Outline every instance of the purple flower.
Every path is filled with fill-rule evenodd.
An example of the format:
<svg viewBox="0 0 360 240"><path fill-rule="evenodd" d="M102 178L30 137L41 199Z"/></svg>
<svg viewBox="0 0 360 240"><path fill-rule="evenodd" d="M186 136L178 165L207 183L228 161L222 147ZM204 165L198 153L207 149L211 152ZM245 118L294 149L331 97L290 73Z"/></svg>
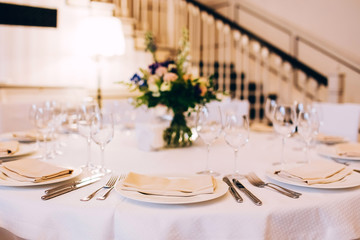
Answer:
<svg viewBox="0 0 360 240"><path fill-rule="evenodd" d="M140 82L141 78L136 72L130 80L131 81L135 83L136 84Z"/></svg>
<svg viewBox="0 0 360 240"><path fill-rule="evenodd" d="M150 65L149 64L149 68L151 72L151 74L155 74L156 70L160 65L160 64L156 62L154 63Z"/></svg>
<svg viewBox="0 0 360 240"><path fill-rule="evenodd" d="M163 66L167 68L169 64L174 64L176 63L172 60L170 60L160 63L162 67Z"/></svg>

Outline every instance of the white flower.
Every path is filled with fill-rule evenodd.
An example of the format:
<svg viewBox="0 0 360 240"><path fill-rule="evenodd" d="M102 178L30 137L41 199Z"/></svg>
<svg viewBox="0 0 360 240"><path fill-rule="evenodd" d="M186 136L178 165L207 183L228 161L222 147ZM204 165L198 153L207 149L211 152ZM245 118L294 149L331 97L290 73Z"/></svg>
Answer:
<svg viewBox="0 0 360 240"><path fill-rule="evenodd" d="M159 92L159 90L158 86L154 83L148 83L148 87L149 91L150 91L154 93Z"/></svg>
<svg viewBox="0 0 360 240"><path fill-rule="evenodd" d="M171 89L171 84L168 82L163 82L160 87L160 90L163 91L170 91Z"/></svg>
<svg viewBox="0 0 360 240"><path fill-rule="evenodd" d="M155 84L159 79L159 77L155 75L151 75L151 77L150 75L147 81L148 85L153 84Z"/></svg>

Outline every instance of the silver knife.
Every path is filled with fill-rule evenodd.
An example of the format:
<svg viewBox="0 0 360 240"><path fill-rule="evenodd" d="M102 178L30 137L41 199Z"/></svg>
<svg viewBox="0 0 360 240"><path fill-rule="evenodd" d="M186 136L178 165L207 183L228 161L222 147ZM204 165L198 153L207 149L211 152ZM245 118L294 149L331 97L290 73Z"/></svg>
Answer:
<svg viewBox="0 0 360 240"><path fill-rule="evenodd" d="M261 206L262 204L262 202L254 195L241 184L237 179L233 179L233 183L237 186L237 188L246 194L256 205Z"/></svg>
<svg viewBox="0 0 360 240"><path fill-rule="evenodd" d="M102 177L105 175L102 173L98 173L84 178L76 181L72 181L68 183L62 184L53 188L49 189L48 189L44 191L46 195L52 194L56 192L64 190L72 186L73 185L79 184L84 182L89 181L96 178Z"/></svg>
<svg viewBox="0 0 360 240"><path fill-rule="evenodd" d="M50 194L43 195L41 198L43 200L47 200L61 195L75 190L86 186L96 182L100 180L102 178L100 177L83 182L79 183L76 183L70 186L58 191L54 192Z"/></svg>
<svg viewBox="0 0 360 240"><path fill-rule="evenodd" d="M223 177L223 181L229 186L229 190L232 195L238 203L244 202L243 201L243 200L241 196L239 194L235 189L228 178L229 177L224 176L226 177Z"/></svg>

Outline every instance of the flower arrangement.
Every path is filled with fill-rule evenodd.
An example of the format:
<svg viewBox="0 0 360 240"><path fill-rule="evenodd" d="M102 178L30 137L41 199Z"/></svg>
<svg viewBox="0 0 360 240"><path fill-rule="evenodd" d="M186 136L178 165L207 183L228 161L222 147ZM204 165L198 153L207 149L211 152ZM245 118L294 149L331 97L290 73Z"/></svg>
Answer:
<svg viewBox="0 0 360 240"><path fill-rule="evenodd" d="M173 112L173 118L169 127L164 132L163 136L165 143L168 147L181 147L191 145L191 138L192 134L191 130L186 123L185 114L195 110L196 106L205 104L213 100L217 100L216 94L213 88L213 78L197 77L187 72L189 55L189 49L188 32L184 30L175 59L161 62L157 61L156 54L157 47L153 35L149 32L145 35L146 50L152 52L154 63L149 65L148 69L140 69L141 74L135 73L131 79L130 86L135 90L139 90L141 94L135 100L136 106L145 105L150 108L160 105L165 106Z"/></svg>

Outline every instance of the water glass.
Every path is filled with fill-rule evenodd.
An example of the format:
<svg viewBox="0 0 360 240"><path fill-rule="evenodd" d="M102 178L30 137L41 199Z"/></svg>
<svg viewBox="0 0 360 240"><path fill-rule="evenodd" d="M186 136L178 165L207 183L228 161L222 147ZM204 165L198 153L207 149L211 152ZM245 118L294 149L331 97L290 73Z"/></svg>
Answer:
<svg viewBox="0 0 360 240"><path fill-rule="evenodd" d="M48 105L44 104L44 105L36 107L35 116L34 114L35 119L34 123L35 123L37 129L41 134L44 143L43 160L47 161L48 148L47 146L49 137L54 129L54 111L52 107Z"/></svg>
<svg viewBox="0 0 360 240"><path fill-rule="evenodd" d="M196 130L199 136L207 146L207 150L206 165L205 170L198 172L198 174L205 174L215 176L219 176L220 174L212 170L211 171L209 167L210 147L216 140L219 137L222 130L222 117L220 108L216 106L209 108L204 106L199 109L197 117L196 126Z"/></svg>
<svg viewBox="0 0 360 240"><path fill-rule="evenodd" d="M95 166L92 161L91 156L91 123L92 119L99 111L98 104L97 106L96 102L90 101L92 102L85 102L78 108L77 119L77 125L78 133L86 139L87 145L87 161L83 169L90 171L94 170Z"/></svg>
<svg viewBox="0 0 360 240"><path fill-rule="evenodd" d="M91 123L91 137L94 142L100 146L101 154L101 160L100 167L99 171L106 174L111 172L111 170L106 168L105 165L105 157L104 159L105 146L113 139L114 133L114 119L113 114L109 113L99 112L93 116Z"/></svg>
<svg viewBox="0 0 360 240"><path fill-rule="evenodd" d="M310 108L305 110L300 111L298 116L297 123L297 129L299 134L303 139L305 143L305 151L306 159L307 163L310 163L309 151L311 143L314 138L318 133L320 125L320 122L319 117L317 113L314 109Z"/></svg>
<svg viewBox="0 0 360 240"><path fill-rule="evenodd" d="M291 105L287 105L279 104L275 107L274 114L273 123L275 131L282 137L282 142L281 161L282 167L284 167L286 163L284 156L285 142L286 138L290 137L295 133L297 121L296 113L295 108Z"/></svg>
<svg viewBox="0 0 360 240"><path fill-rule="evenodd" d="M233 149L234 153L234 171L231 177L236 178L243 177L239 172L238 165L238 153L239 149L245 145L249 140L249 123L247 115L232 113L226 115L224 130L224 137L227 144Z"/></svg>

